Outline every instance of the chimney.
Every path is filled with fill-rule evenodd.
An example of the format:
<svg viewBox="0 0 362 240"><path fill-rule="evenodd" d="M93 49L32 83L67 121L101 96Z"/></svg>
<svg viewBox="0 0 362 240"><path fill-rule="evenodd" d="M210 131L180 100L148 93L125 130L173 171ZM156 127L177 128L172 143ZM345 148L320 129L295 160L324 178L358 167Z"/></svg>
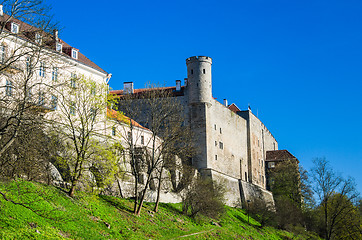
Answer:
<svg viewBox="0 0 362 240"><path fill-rule="evenodd" d="M58 34L58 30L56 29L54 29L53 32L53 37L55 42L58 42L59 40Z"/></svg>
<svg viewBox="0 0 362 240"><path fill-rule="evenodd" d="M187 86L188 82L188 78L184 78L184 85Z"/></svg>
<svg viewBox="0 0 362 240"><path fill-rule="evenodd" d="M228 103L227 99L225 99L224 98L223 103L226 107L228 107Z"/></svg>
<svg viewBox="0 0 362 240"><path fill-rule="evenodd" d="M181 91L181 80L176 80L176 90L177 92Z"/></svg>
<svg viewBox="0 0 362 240"><path fill-rule="evenodd" d="M124 94L133 94L134 90L134 86L133 82L124 82L124 89L123 87Z"/></svg>
<svg viewBox="0 0 362 240"><path fill-rule="evenodd" d="M0 16L3 16L4 14L3 9L3 5L0 5Z"/></svg>

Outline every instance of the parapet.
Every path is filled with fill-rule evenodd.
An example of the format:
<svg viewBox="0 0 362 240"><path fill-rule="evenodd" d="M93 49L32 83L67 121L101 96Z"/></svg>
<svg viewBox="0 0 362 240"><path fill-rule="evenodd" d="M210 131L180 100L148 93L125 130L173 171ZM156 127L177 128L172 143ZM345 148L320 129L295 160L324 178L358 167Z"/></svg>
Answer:
<svg viewBox="0 0 362 240"><path fill-rule="evenodd" d="M212 58L205 56L193 56L186 59L186 64L197 62L207 62L211 64L212 64Z"/></svg>

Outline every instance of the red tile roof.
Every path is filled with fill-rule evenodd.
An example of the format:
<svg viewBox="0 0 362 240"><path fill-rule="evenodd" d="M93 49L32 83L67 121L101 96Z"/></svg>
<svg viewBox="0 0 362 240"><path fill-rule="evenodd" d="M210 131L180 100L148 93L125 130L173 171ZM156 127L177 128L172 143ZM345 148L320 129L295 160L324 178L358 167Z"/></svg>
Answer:
<svg viewBox="0 0 362 240"><path fill-rule="evenodd" d="M19 32L18 36L28 41L34 42L35 38L35 32L41 32L44 40L47 47L55 51L55 46L52 34L47 33L40 29L30 25L18 19L12 18L9 21L9 15L5 14L2 16L0 16L0 22L10 21L5 25L5 30L11 32L11 22L16 22L19 26ZM63 46L62 51L60 54L80 63L84 64L105 74L108 73L90 60L83 54L80 52L78 52L78 59L71 58L70 53L65 52L72 48L74 48L59 38L59 43L62 43Z"/></svg>
<svg viewBox="0 0 362 240"><path fill-rule="evenodd" d="M107 117L118 121L124 123L128 125L131 123L133 124L131 125L144 129L149 130L148 128L144 127L140 124L132 119L112 109L107 108Z"/></svg>
<svg viewBox="0 0 362 240"><path fill-rule="evenodd" d="M298 163L299 163L298 159L287 150L276 150L272 151L267 151L266 154L266 161L281 161L290 159L294 159L298 161Z"/></svg>
<svg viewBox="0 0 362 240"><path fill-rule="evenodd" d="M236 113L240 111L241 111L233 102L232 104L228 106L228 110L229 109L234 112Z"/></svg>
<svg viewBox="0 0 362 240"><path fill-rule="evenodd" d="M172 87L164 87L152 88L134 89L133 94L140 95L141 95L146 92L155 91L166 91L171 93L172 95L177 96L183 96L184 86L182 86L180 91L178 92L176 91L176 87L174 86ZM109 92L111 93L109 94L113 94L119 96L123 96L123 94L124 90L114 90Z"/></svg>

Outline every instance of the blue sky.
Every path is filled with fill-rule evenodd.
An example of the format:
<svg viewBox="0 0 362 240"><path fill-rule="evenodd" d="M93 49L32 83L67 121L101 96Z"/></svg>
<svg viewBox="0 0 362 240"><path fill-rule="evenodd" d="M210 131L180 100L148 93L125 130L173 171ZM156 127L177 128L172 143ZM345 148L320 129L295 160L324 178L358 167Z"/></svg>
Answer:
<svg viewBox="0 0 362 240"><path fill-rule="evenodd" d="M288 0L216 1L211 0L185 1L170 0L138 1L89 1L49 0L56 18L63 28L60 32L60 38L77 48L88 57L107 71L113 74L110 84L113 89L122 89L124 81L133 81L136 88L141 88L149 81L172 86L177 79L183 80L186 76L185 58L192 56L203 55L213 57L213 95L221 101L226 98L245 110L249 103L253 111L265 124L279 142L279 149L287 149L298 158L303 166L308 169L312 166L312 159L319 157L327 157L335 170L355 178L359 192L362 193L362 95L362 0L315 0L293 1Z"/></svg>

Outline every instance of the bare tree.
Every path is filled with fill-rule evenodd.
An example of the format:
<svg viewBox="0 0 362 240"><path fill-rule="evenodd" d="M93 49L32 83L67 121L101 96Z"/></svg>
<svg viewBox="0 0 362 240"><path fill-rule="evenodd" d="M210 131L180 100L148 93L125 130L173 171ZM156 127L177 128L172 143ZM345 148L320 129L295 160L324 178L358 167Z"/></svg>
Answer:
<svg viewBox="0 0 362 240"><path fill-rule="evenodd" d="M326 239L333 239L338 222L342 221L354 211L353 205L358 198L358 192L356 191L354 179L350 178L344 179L341 175L334 172L326 159L322 158L314 159L314 167L312 170L312 177L315 183L313 187L314 191L317 195L319 200L319 206L322 211L323 221L322 220L323 230L323 234Z"/></svg>
<svg viewBox="0 0 362 240"><path fill-rule="evenodd" d="M41 75L45 73L46 69L50 67L51 63L55 61L54 54L51 50L54 41L51 32L57 24L53 24L53 18L49 13L48 8L42 0L32 0L28 1L20 0L8 0L2 2L0 14L0 79L3 83L0 87L0 127L0 156L13 144L19 132L24 125L30 125L34 118L39 116L39 111L34 111L34 105L42 105L38 102L45 102L41 87L44 83L44 79ZM44 62L49 62L46 67ZM42 97L42 101L38 100Z"/></svg>
<svg viewBox="0 0 362 240"><path fill-rule="evenodd" d="M118 102L119 110L123 112L126 116L130 118L125 126L124 134L123 134L130 160L131 169L135 184L135 196L134 213L139 216L149 187L157 190L157 196L155 208L157 212L163 178L164 180L165 169L172 169L173 172L180 171L175 168L188 160L192 156L193 149L191 142L191 135L189 130L184 123L183 109L178 101L167 88L158 87L150 84L145 90L139 94L125 93L121 96ZM137 122L133 121L133 119L139 122L141 126L137 126ZM143 132L147 132L148 136L142 135ZM179 163L174 162L179 160Z"/></svg>

